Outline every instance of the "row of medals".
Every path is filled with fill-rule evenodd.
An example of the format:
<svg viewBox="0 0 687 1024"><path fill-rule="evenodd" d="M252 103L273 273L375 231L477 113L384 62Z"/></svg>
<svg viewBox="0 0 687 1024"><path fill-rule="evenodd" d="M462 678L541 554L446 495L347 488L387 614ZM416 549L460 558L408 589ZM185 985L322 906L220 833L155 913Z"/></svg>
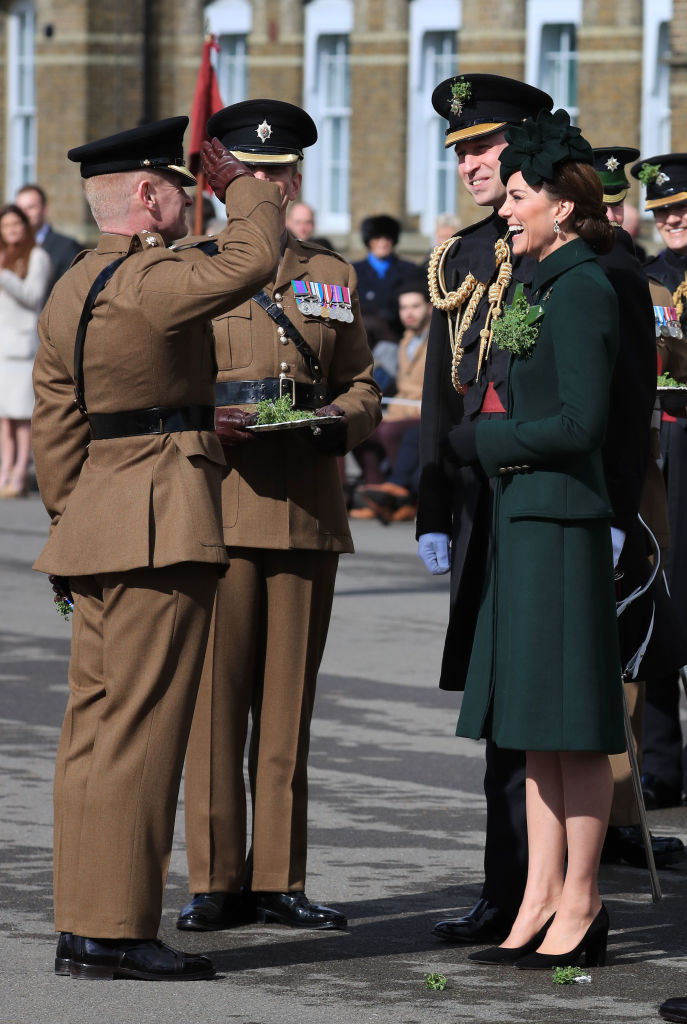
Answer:
<svg viewBox="0 0 687 1024"><path fill-rule="evenodd" d="M656 331L656 337L663 337L682 338L683 334L676 309L674 307L656 306L655 304L654 308Z"/></svg>
<svg viewBox="0 0 687 1024"><path fill-rule="evenodd" d="M344 301L335 301L333 295L335 291L345 296L350 294L349 290L340 286L324 285L316 282L292 281L293 287L297 304L300 311L304 316L314 316L349 323L353 322L353 315L350 302Z"/></svg>

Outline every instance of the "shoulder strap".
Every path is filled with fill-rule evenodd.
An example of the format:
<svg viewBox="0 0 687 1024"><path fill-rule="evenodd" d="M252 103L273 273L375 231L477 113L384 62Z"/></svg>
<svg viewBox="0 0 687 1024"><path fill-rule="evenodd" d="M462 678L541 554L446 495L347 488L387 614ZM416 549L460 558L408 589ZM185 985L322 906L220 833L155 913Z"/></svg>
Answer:
<svg viewBox="0 0 687 1024"><path fill-rule="evenodd" d="M275 323L284 329L284 333L293 341L305 361L314 383L321 383L322 374L318 358L295 326L281 309L274 302L264 290L251 297L253 301L260 305Z"/></svg>
<svg viewBox="0 0 687 1024"><path fill-rule="evenodd" d="M84 381L83 366L85 339L88 325L92 317L92 311L97 297L109 281L120 264L128 257L128 253L117 259L104 268L95 279L89 291L84 304L76 334L74 356L74 384L75 402L80 411L85 415L87 411L84 392Z"/></svg>

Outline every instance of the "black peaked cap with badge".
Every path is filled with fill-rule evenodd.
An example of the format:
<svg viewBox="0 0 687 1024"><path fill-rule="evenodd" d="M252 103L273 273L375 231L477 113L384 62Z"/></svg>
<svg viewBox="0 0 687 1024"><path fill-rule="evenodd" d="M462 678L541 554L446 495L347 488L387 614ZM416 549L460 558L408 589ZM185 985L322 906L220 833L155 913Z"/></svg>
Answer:
<svg viewBox="0 0 687 1024"><path fill-rule="evenodd" d="M631 168L631 174L646 186L646 196L645 209L649 210L685 202L687 201L687 153L671 153L639 159Z"/></svg>
<svg viewBox="0 0 687 1024"><path fill-rule="evenodd" d="M234 104L224 108L211 116L207 123L207 132L210 138L215 137L238 159L248 164L288 164L295 163L303 158L303 150L317 141L318 135L315 123L305 110L293 104L273 99L253 99Z"/></svg>
<svg viewBox="0 0 687 1024"><path fill-rule="evenodd" d="M614 147L593 147L594 168L601 181L603 189L603 202L609 205L615 205L621 203L626 197L631 183L626 178L625 166L639 157L639 150L635 148L618 146Z"/></svg>
<svg viewBox="0 0 687 1024"><path fill-rule="evenodd" d="M81 178L148 168L152 170L174 172L182 178L185 185L196 184L195 176L184 166L183 147L183 136L190 119L185 116L178 116L142 125L68 150L68 160L81 164Z"/></svg>
<svg viewBox="0 0 687 1024"><path fill-rule="evenodd" d="M432 105L438 114L450 122L446 132L445 149L459 142L477 138L501 131L507 126L519 124L527 117L533 117L542 109L553 110L553 99L545 92L520 81L501 76L477 73L456 75L440 83L432 93Z"/></svg>

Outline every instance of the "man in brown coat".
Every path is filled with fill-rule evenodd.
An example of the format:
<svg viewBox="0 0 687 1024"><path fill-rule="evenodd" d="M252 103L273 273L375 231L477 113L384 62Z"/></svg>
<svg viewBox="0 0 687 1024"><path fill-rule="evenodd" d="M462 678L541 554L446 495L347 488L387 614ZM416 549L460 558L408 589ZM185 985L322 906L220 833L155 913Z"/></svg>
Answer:
<svg viewBox="0 0 687 1024"><path fill-rule="evenodd" d="M372 361L359 311L354 270L340 255L296 238L285 227L285 207L300 191L302 149L317 139L315 124L301 108L274 100L254 100L228 107L212 116L207 129L259 176L277 182L282 193L281 262L264 295L245 302L214 322L218 368L216 427L229 462L222 486L223 525L230 566L217 588L214 619L188 749L185 786L186 836L192 901L182 910L177 927L212 931L251 919L315 928L342 928L347 922L339 912L309 902L305 894L307 835L307 760L316 678L326 639L339 553L353 551L336 458L363 440L380 420L380 396L372 376ZM295 407L334 414L338 421L327 426L252 434L245 429L259 400L283 394L293 396ZM243 767L249 713L253 715L249 760L253 802L252 856L246 865L246 801ZM243 897L242 886L253 890L254 897Z"/></svg>
<svg viewBox="0 0 687 1024"><path fill-rule="evenodd" d="M181 259L166 246L185 232L184 212L190 201L182 186L196 182L183 165L182 142L187 117L146 125L70 151L69 158L80 163L86 197L102 233L96 249L79 260L57 284L39 322L40 346L35 365L34 457L41 494L52 520L49 539L34 567L66 578L58 584L73 604L70 693L57 760L55 780L55 924L59 933L55 972L77 978L200 979L214 974L209 958L181 954L156 940L182 766L212 611L218 572L226 563L220 511L220 481L225 458L213 429L215 368L210 319L241 303L272 276L278 258L279 192L273 185L258 181L238 160L209 154L209 172L221 162L231 212L214 260L200 251Z"/></svg>

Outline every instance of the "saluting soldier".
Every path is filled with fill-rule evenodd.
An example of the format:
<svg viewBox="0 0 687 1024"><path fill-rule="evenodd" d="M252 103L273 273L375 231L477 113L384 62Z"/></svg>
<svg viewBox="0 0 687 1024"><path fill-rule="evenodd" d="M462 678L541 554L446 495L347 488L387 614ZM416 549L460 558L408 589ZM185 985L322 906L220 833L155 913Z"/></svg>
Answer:
<svg viewBox="0 0 687 1024"><path fill-rule="evenodd" d="M488 479L479 466L459 467L451 457L451 433L465 418L504 417L507 403L506 384L508 353L491 346L491 330L504 305L511 300L517 281L530 282L535 265L529 260L511 260L507 223L497 214L507 195L500 177L499 155L506 145L504 129L553 106L552 97L524 83L496 75L464 74L441 82L432 93L433 108L448 121L445 146L456 151L459 175L476 204L489 211L488 217L435 248L429 263L430 298L435 306L428 339L421 424L421 472L417 520L418 552L431 573L451 572L451 606L439 686L451 690L463 690L488 562L492 491ZM527 872L527 840L513 823L524 817L524 776L521 753L503 750L488 740L484 788L487 799L487 827L485 853L485 881L480 902L464 917L437 923L435 935L450 942L498 942L508 933L518 910Z"/></svg>
<svg viewBox="0 0 687 1024"><path fill-rule="evenodd" d="M214 975L209 958L179 953L156 939L183 761L205 649L218 573L227 564L219 506L223 453L214 431L215 364L210 319L241 303L272 276L279 256L279 194L274 185L257 180L237 159L209 155L208 170L223 174L231 213L214 260L199 251L182 259L166 246L185 233L185 211L191 202L183 187L196 182L183 164L182 141L188 118L180 117L149 124L70 150L69 159L80 164L85 195L101 233L96 250L84 254L56 285L39 321L40 346L34 369L33 447L40 493L52 520L50 537L34 567L65 578L56 584L73 605L70 692L57 759L55 779L55 924L59 934L55 973L76 978L201 979Z"/></svg>
<svg viewBox="0 0 687 1024"><path fill-rule="evenodd" d="M638 159L630 171L646 188L645 208L653 212L656 227L666 247L643 265L654 296L661 336L658 343L662 370L681 383L687 382L687 208L687 153L672 153ZM643 791L647 807L656 808L681 805L683 789L683 741L679 718L679 681L677 673L673 672L653 681L647 692L644 731ZM673 604L683 630L687 632L687 580L684 570L687 559L687 529L685 525L685 510L687 506L687 434L686 403L682 392L662 398L661 448L668 505L670 544L665 560L666 574Z"/></svg>
<svg viewBox="0 0 687 1024"><path fill-rule="evenodd" d="M207 130L260 177L277 183L282 195L281 262L266 289L214 322L218 369L216 424L229 462L222 484L223 526L230 566L217 588L214 617L188 751L185 781L186 838L192 899L179 916L178 928L208 930L227 928L249 919L312 928L343 928L347 922L339 911L310 902L305 894L307 839L307 759L316 680L327 633L339 553L353 550L336 458L365 440L380 420L380 395L372 375L372 360L360 314L354 269L340 256L318 245L298 240L285 227L285 208L300 192L303 149L317 141L316 125L302 108L273 99L257 99L229 106L211 117ZM257 402L289 395L295 407L336 418L320 427L250 433ZM250 713L252 722L249 763L253 803L252 856L246 865L246 797L242 767Z"/></svg>

